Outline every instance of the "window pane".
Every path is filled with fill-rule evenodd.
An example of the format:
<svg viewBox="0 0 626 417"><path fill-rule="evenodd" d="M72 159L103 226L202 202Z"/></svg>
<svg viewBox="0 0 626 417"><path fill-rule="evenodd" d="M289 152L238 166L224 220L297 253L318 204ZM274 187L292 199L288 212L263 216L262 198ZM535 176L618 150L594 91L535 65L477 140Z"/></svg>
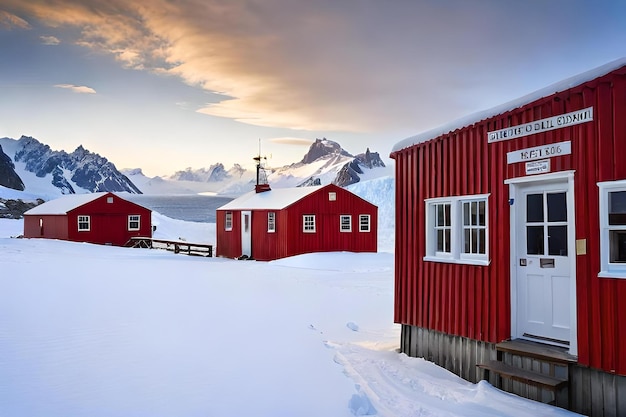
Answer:
<svg viewBox="0 0 626 417"><path fill-rule="evenodd" d="M544 239L543 226L527 226L527 254L532 255L544 255Z"/></svg>
<svg viewBox="0 0 626 417"><path fill-rule="evenodd" d="M609 231L610 258L610 262L615 263L626 263L626 231L621 230L617 231L611 230L613 231Z"/></svg>
<svg viewBox="0 0 626 417"><path fill-rule="evenodd" d="M626 225L626 191L620 191L618 192L612 192L608 193L609 205L609 225Z"/></svg>
<svg viewBox="0 0 626 417"><path fill-rule="evenodd" d="M478 204L478 225L483 226L487 225L486 224L486 212L485 214L486 202L481 200Z"/></svg>
<svg viewBox="0 0 626 417"><path fill-rule="evenodd" d="M470 253L471 251L470 241L471 239L471 229L464 229L464 253Z"/></svg>
<svg viewBox="0 0 626 417"><path fill-rule="evenodd" d="M444 230L445 242L445 252L451 252L451 241L450 243L451 237L451 231L450 229L446 229Z"/></svg>
<svg viewBox="0 0 626 417"><path fill-rule="evenodd" d="M478 229L472 229L472 253L474 253L474 254L478 253L478 245L479 247L478 240Z"/></svg>
<svg viewBox="0 0 626 417"><path fill-rule="evenodd" d="M567 256L567 226L548 226L548 243L549 247L548 249L549 255L560 256Z"/></svg>
<svg viewBox="0 0 626 417"><path fill-rule="evenodd" d="M548 222L554 222L567 221L567 210L566 195L566 192L547 194L548 218Z"/></svg>
<svg viewBox="0 0 626 417"><path fill-rule="evenodd" d="M464 202L463 205L463 224L467 226L468 225L470 224L470 212L469 214L470 209L470 205L468 202Z"/></svg>
<svg viewBox="0 0 626 417"><path fill-rule="evenodd" d="M543 205L543 194L527 194L527 222L544 222Z"/></svg>
<svg viewBox="0 0 626 417"><path fill-rule="evenodd" d="M485 229L479 229L479 244L478 253L482 254L486 254L486 233Z"/></svg>
<svg viewBox="0 0 626 417"><path fill-rule="evenodd" d="M450 226L451 224L451 206L450 204L446 204L444 205L445 215L445 224L446 226Z"/></svg>
<svg viewBox="0 0 626 417"><path fill-rule="evenodd" d="M478 209L477 211L478 203L476 202L471 202L471 224L473 225L477 225L478 223Z"/></svg>
<svg viewBox="0 0 626 417"><path fill-rule="evenodd" d="M437 217L436 215L437 221L437 226L444 226L444 205L440 204L438 205L436 205L437 213Z"/></svg>
<svg viewBox="0 0 626 417"><path fill-rule="evenodd" d="M444 231L442 230L437 230L437 250L438 252L442 252L444 247Z"/></svg>

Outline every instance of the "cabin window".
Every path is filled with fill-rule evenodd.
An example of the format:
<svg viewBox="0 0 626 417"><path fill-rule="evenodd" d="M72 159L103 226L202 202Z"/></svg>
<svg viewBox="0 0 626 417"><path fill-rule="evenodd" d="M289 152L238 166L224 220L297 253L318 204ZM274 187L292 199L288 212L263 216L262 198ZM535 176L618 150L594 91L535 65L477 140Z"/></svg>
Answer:
<svg viewBox="0 0 626 417"><path fill-rule="evenodd" d="M487 226L486 221L486 200L471 200L462 202L463 218L463 234L462 238L463 242L462 256L481 255L486 255L486 249Z"/></svg>
<svg viewBox="0 0 626 417"><path fill-rule="evenodd" d="M225 215L225 231L231 231L232 229L232 218L233 220L232 212L226 212Z"/></svg>
<svg viewBox="0 0 626 417"><path fill-rule="evenodd" d="M601 237L600 241L601 269L599 276L603 277L618 278L626 278L626 180L599 183L600 193L600 229Z"/></svg>
<svg viewBox="0 0 626 417"><path fill-rule="evenodd" d="M275 232L276 227L275 218L275 212L268 212L267 223L267 229L268 233L272 233Z"/></svg>
<svg viewBox="0 0 626 417"><path fill-rule="evenodd" d="M423 259L429 261L485 265L489 264L488 251L488 195L474 195L429 199L425 200L426 208L426 254Z"/></svg>
<svg viewBox="0 0 626 417"><path fill-rule="evenodd" d="M303 232L308 233L316 233L315 215L303 215Z"/></svg>
<svg viewBox="0 0 626 417"><path fill-rule="evenodd" d="M90 231L90 216L86 216L85 215L81 216L78 216L78 231Z"/></svg>
<svg viewBox="0 0 626 417"><path fill-rule="evenodd" d="M140 230L140 215L129 215L128 218L128 231L136 231Z"/></svg>
<svg viewBox="0 0 626 417"><path fill-rule="evenodd" d="M337 192L328 192L328 197L329 201L336 201L337 198L336 193Z"/></svg>
<svg viewBox="0 0 626 417"><path fill-rule="evenodd" d="M370 232L370 215L365 214L361 214L359 217L359 231L362 232Z"/></svg>
<svg viewBox="0 0 626 417"><path fill-rule="evenodd" d="M351 226L352 222L351 221L352 219L351 215L341 215L340 218L340 231L343 232L351 232L352 228Z"/></svg>
<svg viewBox="0 0 626 417"><path fill-rule="evenodd" d="M107 197L107 202L108 204L112 204L113 202L113 198L114 197L111 196Z"/></svg>

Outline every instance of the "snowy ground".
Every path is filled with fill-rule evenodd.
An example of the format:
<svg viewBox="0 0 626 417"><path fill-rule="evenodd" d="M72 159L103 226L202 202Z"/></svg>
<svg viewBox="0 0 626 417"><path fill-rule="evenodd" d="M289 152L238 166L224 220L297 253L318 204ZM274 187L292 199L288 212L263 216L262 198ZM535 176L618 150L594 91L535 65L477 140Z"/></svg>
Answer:
<svg viewBox="0 0 626 417"><path fill-rule="evenodd" d="M339 253L306 255L268 263L184 256L157 250L119 248L48 240L10 238L22 233L22 221L0 220L0 417L110 417L273 416L325 417L363 415L393 417L416 416L565 416L574 414L496 391L487 383L471 384L428 362L396 353L400 331L393 323L393 257L392 253L364 254ZM157 215L159 237L195 241L214 233L214 225L180 222Z"/></svg>

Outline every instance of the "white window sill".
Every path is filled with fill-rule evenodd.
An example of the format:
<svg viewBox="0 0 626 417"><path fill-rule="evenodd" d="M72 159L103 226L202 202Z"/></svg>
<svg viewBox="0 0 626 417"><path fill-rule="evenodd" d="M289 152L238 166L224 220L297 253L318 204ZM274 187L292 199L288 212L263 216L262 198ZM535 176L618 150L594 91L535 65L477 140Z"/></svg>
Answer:
<svg viewBox="0 0 626 417"><path fill-rule="evenodd" d="M474 259L465 259L445 258L429 256L425 256L423 259L424 261L444 263L458 264L462 264L482 266L487 266L490 264L490 260Z"/></svg>
<svg viewBox="0 0 626 417"><path fill-rule="evenodd" d="M626 270L621 270L623 271L601 271L598 273L598 277L601 278L609 278L626 279Z"/></svg>

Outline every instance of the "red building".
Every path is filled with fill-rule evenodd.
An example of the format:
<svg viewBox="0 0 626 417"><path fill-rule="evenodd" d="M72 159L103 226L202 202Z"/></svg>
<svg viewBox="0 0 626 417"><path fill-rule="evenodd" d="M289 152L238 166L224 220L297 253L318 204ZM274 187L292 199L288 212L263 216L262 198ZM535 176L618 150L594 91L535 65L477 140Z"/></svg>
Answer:
<svg viewBox="0 0 626 417"><path fill-rule="evenodd" d="M246 256L257 260L268 261L310 252L348 251L357 252L377 252L377 207L345 189L332 185L269 190L266 184L264 188L257 186L257 190L246 194L217 209L216 215L217 243L216 256L235 258Z"/></svg>
<svg viewBox="0 0 626 417"><path fill-rule="evenodd" d="M132 237L152 237L151 210L123 199L111 193L101 192L99 193L67 195L40 205L24 213L24 238L42 238L55 239L122 246Z"/></svg>
<svg viewBox="0 0 626 417"><path fill-rule="evenodd" d="M473 382L481 378L481 367L504 376L503 388L534 399L529 387L540 386L530 374L528 384L508 382L515 370L490 361L541 372L548 368L557 381L536 391L539 400L547 401L545 391L566 389L567 400L558 404L589 415L626 415L626 307L621 304L626 298L626 60L620 60L564 81L515 101L398 143L390 155L396 162L395 322L402 324L401 349L409 355L425 357ZM554 375L554 363L563 365L562 375Z"/></svg>

